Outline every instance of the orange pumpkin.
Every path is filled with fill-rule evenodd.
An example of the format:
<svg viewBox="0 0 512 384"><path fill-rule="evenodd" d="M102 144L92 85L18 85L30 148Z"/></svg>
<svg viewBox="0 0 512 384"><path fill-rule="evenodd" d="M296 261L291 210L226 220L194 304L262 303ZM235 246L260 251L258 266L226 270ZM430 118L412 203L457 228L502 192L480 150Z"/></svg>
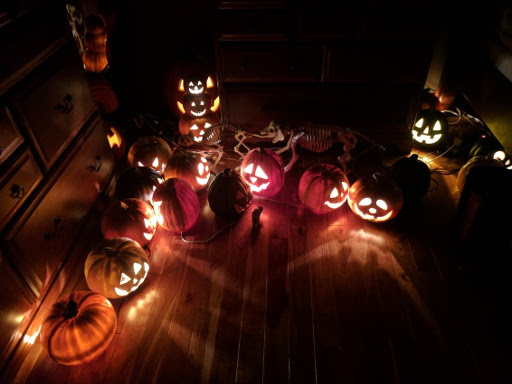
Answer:
<svg viewBox="0 0 512 384"><path fill-rule="evenodd" d="M242 161L241 168L242 175L248 182L254 194L264 197L269 197L278 193L284 184L285 176L283 164L281 158L271 150L266 148L254 148L247 153Z"/></svg>
<svg viewBox="0 0 512 384"><path fill-rule="evenodd" d="M132 167L141 166L150 167L159 172L163 172L166 164L172 154L172 150L167 142L160 138L155 136L147 136L143 137L140 137L130 148L127 156L128 162Z"/></svg>
<svg viewBox="0 0 512 384"><path fill-rule="evenodd" d="M107 36L104 19L100 16L95 14L91 14L86 17L84 22L86 31L84 37L86 48L82 56L82 60L86 71L98 73L103 71L108 66L108 60L106 50L106 42Z"/></svg>
<svg viewBox="0 0 512 384"><path fill-rule="evenodd" d="M194 189L196 191L200 190L206 186L210 175L210 169L207 159L200 155L189 151L183 151L185 152L176 153L168 160L164 174L165 179L174 178L180 178L188 182Z"/></svg>
<svg viewBox="0 0 512 384"><path fill-rule="evenodd" d="M51 358L61 365L77 365L92 360L101 354L109 345L115 334L117 323L116 313L110 301L100 294L88 291L77 291L63 297L52 306L42 325L40 335L41 343Z"/></svg>
<svg viewBox="0 0 512 384"><path fill-rule="evenodd" d="M188 115L181 115L179 122L179 130L181 135L186 135L191 133L195 142L200 143L204 135L208 128L219 123L219 119L217 115L213 113L210 113L202 117L191 117Z"/></svg>
<svg viewBox="0 0 512 384"><path fill-rule="evenodd" d="M90 252L86 260L84 270L86 281L90 289L104 295L109 298L119 298L125 296L134 291L143 283L149 270L149 262L145 251L136 241L123 237L119 237L102 241Z"/></svg>

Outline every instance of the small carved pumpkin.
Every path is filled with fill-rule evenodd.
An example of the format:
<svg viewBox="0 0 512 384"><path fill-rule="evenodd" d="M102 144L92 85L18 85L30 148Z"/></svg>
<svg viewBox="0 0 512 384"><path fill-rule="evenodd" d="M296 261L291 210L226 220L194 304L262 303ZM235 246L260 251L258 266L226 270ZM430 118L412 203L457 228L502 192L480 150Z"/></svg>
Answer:
<svg viewBox="0 0 512 384"><path fill-rule="evenodd" d="M210 167L208 161L202 156L196 153L186 151L176 153L168 160L164 174L165 179L174 178L180 178L186 181L197 191L205 187L209 179L210 173Z"/></svg>
<svg viewBox="0 0 512 384"><path fill-rule="evenodd" d="M349 182L347 176L336 166L329 164L319 164L311 167L306 170L299 181L299 196L304 205L312 211L318 214L325 214L341 207L347 198L349 189Z"/></svg>
<svg viewBox="0 0 512 384"><path fill-rule="evenodd" d="M186 115L182 115L179 120L179 130L182 135L187 135L192 132L193 140L197 143L202 142L203 136L208 128L219 123L219 119L217 115L212 113L210 113L202 117L197 118Z"/></svg>
<svg viewBox="0 0 512 384"><path fill-rule="evenodd" d="M227 168L213 179L208 190L208 200L210 207L215 214L221 216L240 216L246 211L251 204L252 200L252 194L250 186L243 177Z"/></svg>
<svg viewBox="0 0 512 384"><path fill-rule="evenodd" d="M349 206L354 213L363 219L374 222L381 222L391 220L398 214L402 207L403 203L403 197L399 185L389 176L376 173L371 176L364 177L356 181L351 187L349 191Z"/></svg>
<svg viewBox="0 0 512 384"><path fill-rule="evenodd" d="M108 60L106 50L106 44L107 34L104 19L100 16L95 14L91 14L86 17L84 22L86 31L84 37L86 48L82 56L82 60L86 71L98 73L103 71L108 66Z"/></svg>
<svg viewBox="0 0 512 384"><path fill-rule="evenodd" d="M84 271L87 284L90 289L103 295L109 298L118 298L123 297L136 290L144 281L149 270L149 262L145 251L136 241L123 237L106 239L93 248L86 259Z"/></svg>
<svg viewBox="0 0 512 384"><path fill-rule="evenodd" d="M462 192L466 182L466 178L469 172L474 169L484 166L498 167L502 167L505 165L501 161L494 158L490 156L475 156L468 161L459 171L457 178L457 188Z"/></svg>
<svg viewBox="0 0 512 384"><path fill-rule="evenodd" d="M117 200L123 200L129 198L135 198L152 204L153 193L163 180L157 171L148 167L133 167L125 170L121 173L116 182L115 193Z"/></svg>
<svg viewBox="0 0 512 384"><path fill-rule="evenodd" d="M242 175L248 182L254 194L264 197L269 197L274 195L280 191L284 183L285 177L283 164L281 158L270 149L262 148L254 148L247 153L244 158L241 165L241 171Z"/></svg>
<svg viewBox="0 0 512 384"><path fill-rule="evenodd" d="M439 147L445 143L448 134L447 130L448 124L446 117L441 111L432 108L430 109L421 110L416 116L413 128L412 129L412 136L415 144L424 148L434 148Z"/></svg>
<svg viewBox="0 0 512 384"><path fill-rule="evenodd" d="M141 200L133 198L129 198L121 201L115 201L104 213L101 223L101 229L105 239L120 237L126 237L136 241L142 246L147 245L152 239L157 227L156 218L154 211L151 205Z"/></svg>
<svg viewBox="0 0 512 384"><path fill-rule="evenodd" d="M176 233L181 233L187 230L194 225L199 215L200 206L198 197L195 191L191 185L183 179L175 178L169 178L157 187L153 196L153 204L157 217L157 221L162 227L168 231Z"/></svg>
<svg viewBox="0 0 512 384"><path fill-rule="evenodd" d="M172 150L167 142L160 138L155 136L146 136L138 139L130 148L127 156L129 164L133 167L138 166L143 166L150 167L161 173L164 171L166 163L172 154Z"/></svg>
<svg viewBox="0 0 512 384"><path fill-rule="evenodd" d="M405 157L398 160L389 168L389 173L394 179L400 187L402 191L404 199L404 204L414 203L419 201L429 190L431 178L430 168L426 163L418 159L418 154L414 154L409 157Z"/></svg>
<svg viewBox="0 0 512 384"><path fill-rule="evenodd" d="M186 115L196 118L205 116L206 114L210 113L211 103L210 96L205 93L201 93L203 94L193 95L191 94L185 95L183 105Z"/></svg>
<svg viewBox="0 0 512 384"><path fill-rule="evenodd" d="M88 291L76 291L60 299L52 305L41 327L40 338L43 347L51 358L59 364L68 365L76 365L87 362L99 356L108 346L115 335L117 324L117 318L115 310L109 300L101 294Z"/></svg>
<svg viewBox="0 0 512 384"><path fill-rule="evenodd" d="M186 102L185 99L187 95L192 95L196 96L201 95L207 95L209 102L204 102L212 112L216 112L219 107L219 100L218 89L214 81L212 76L193 74L180 79L178 86L178 100L177 105L181 113L185 113L186 108L185 106Z"/></svg>

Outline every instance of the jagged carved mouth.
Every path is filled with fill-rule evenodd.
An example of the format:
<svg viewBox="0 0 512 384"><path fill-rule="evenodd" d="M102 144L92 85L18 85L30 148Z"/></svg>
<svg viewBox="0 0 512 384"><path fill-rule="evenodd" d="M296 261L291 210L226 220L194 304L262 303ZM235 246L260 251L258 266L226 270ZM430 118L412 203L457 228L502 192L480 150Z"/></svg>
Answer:
<svg viewBox="0 0 512 384"><path fill-rule="evenodd" d="M191 111L191 114L197 117L204 116L202 115L206 114L206 109L203 109L205 110L199 112L193 111Z"/></svg>

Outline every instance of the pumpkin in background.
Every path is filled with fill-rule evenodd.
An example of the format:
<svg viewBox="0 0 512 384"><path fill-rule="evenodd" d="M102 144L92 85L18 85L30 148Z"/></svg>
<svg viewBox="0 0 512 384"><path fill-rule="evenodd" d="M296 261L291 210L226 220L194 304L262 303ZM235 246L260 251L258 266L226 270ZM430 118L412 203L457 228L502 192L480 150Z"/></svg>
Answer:
<svg viewBox="0 0 512 384"><path fill-rule="evenodd" d="M216 215L229 217L242 215L248 209L252 202L252 194L250 186L244 178L240 175L227 168L213 179L208 189L208 200L210 208Z"/></svg>
<svg viewBox="0 0 512 384"><path fill-rule="evenodd" d="M95 246L88 255L85 263L84 272L87 284L90 289L103 295L109 298L118 298L123 297L136 290L144 281L149 270L149 263L147 255L144 249L135 241L131 239L123 237L106 239Z"/></svg>
<svg viewBox="0 0 512 384"><path fill-rule="evenodd" d="M169 178L157 187L153 196L153 204L157 217L157 221L165 230L175 233L180 233L184 232L194 225L199 215L200 207L198 196L193 188L189 183L182 179L176 178Z"/></svg>
<svg viewBox="0 0 512 384"><path fill-rule="evenodd" d="M165 169L164 176L165 179L174 178L179 178L186 181L197 191L205 187L209 179L210 173L210 167L208 161L202 155L188 151L182 151L184 152L175 153L168 161Z"/></svg>
<svg viewBox="0 0 512 384"><path fill-rule="evenodd" d="M179 80L177 94L177 105L179 110L184 114L186 113L185 100L187 95L191 95L195 96L202 95L206 95L209 100L206 104L209 105L208 109L215 113L219 107L219 98L218 89L214 81L212 76L203 75L196 73L187 76Z"/></svg>
<svg viewBox="0 0 512 384"><path fill-rule="evenodd" d="M351 187L349 191L349 205L352 211L362 219L374 222L384 222L392 219L398 214L402 207L403 203L403 197L399 185L389 176L376 173L372 175L364 177L356 181Z"/></svg>
<svg viewBox="0 0 512 384"><path fill-rule="evenodd" d="M104 19L99 15L91 14L86 17L84 22L85 26L85 30L84 39L86 48L82 55L83 66L86 71L97 73L102 72L107 67L108 63L106 48L106 44L107 34Z"/></svg>
<svg viewBox="0 0 512 384"><path fill-rule="evenodd" d="M471 170L483 166L502 167L505 165L501 161L494 158L490 156L475 156L468 161L459 171L457 178L457 187L462 193L465 184L467 175Z"/></svg>
<svg viewBox="0 0 512 384"><path fill-rule="evenodd" d="M397 160L389 169L389 173L401 188L404 199L404 204L408 204L418 202L428 191L430 187L431 175L429 166L426 163L419 159L417 154L414 154L409 157L405 157Z"/></svg>
<svg viewBox="0 0 512 384"><path fill-rule="evenodd" d="M108 131L107 136L108 142L111 149L114 154L116 161L120 161L124 156L126 148L126 143L123 137L118 130L111 126Z"/></svg>
<svg viewBox="0 0 512 384"><path fill-rule="evenodd" d="M325 214L341 207L347 198L349 189L349 182L347 176L336 166L329 164L319 164L311 167L306 170L299 181L299 196L304 205L312 211L318 214Z"/></svg>
<svg viewBox="0 0 512 384"><path fill-rule="evenodd" d="M157 226L155 213L151 205L139 199L130 198L119 201L116 201L111 204L104 213L101 223L101 229L105 239L120 237L126 237L136 241L142 246L147 245L153 237Z"/></svg>
<svg viewBox="0 0 512 384"><path fill-rule="evenodd" d="M445 115L440 111L433 108L429 109L421 110L416 116L412 130L412 135L414 143L418 146L423 148L430 149L436 148L442 146L446 141L448 133L448 122Z"/></svg>
<svg viewBox="0 0 512 384"><path fill-rule="evenodd" d="M133 167L125 170L121 173L116 181L115 194L117 200L123 200L129 198L135 198L152 204L153 193L163 180L160 176L158 172L151 168L147 167Z"/></svg>
<svg viewBox="0 0 512 384"><path fill-rule="evenodd" d="M172 150L167 142L160 138L155 136L146 136L144 137L140 137L130 148L127 156L128 162L132 167L139 166L143 166L150 167L159 172L163 172L166 164L172 154Z"/></svg>
<svg viewBox="0 0 512 384"><path fill-rule="evenodd" d="M219 123L219 119L217 115L212 113L209 113L203 117L197 118L186 115L182 115L179 120L179 130L181 135L187 135L190 133L192 133L193 138L196 143L200 143L204 135L208 128Z"/></svg>
<svg viewBox="0 0 512 384"><path fill-rule="evenodd" d="M77 291L61 298L52 305L41 327L40 338L43 347L51 358L59 364L68 365L75 365L87 362L99 356L108 346L114 337L117 325L117 318L115 310L109 300L101 294L88 291Z"/></svg>
<svg viewBox="0 0 512 384"><path fill-rule="evenodd" d="M245 156L241 165L241 174L248 182L254 194L264 197L269 197L274 195L280 191L284 183L285 178L284 167L281 158L272 150L260 147L250 150Z"/></svg>

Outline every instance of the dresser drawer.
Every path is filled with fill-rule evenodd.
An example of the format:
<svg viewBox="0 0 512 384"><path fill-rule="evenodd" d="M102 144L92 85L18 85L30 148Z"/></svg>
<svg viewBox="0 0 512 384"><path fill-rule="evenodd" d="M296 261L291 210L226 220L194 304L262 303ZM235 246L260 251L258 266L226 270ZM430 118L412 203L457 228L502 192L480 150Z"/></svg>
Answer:
<svg viewBox="0 0 512 384"><path fill-rule="evenodd" d="M287 14L281 10L225 10L217 12L217 22L218 38L220 41L263 40L286 40L289 29L289 19Z"/></svg>
<svg viewBox="0 0 512 384"><path fill-rule="evenodd" d="M2 164L17 147L23 142L23 138L18 130L15 125L9 112L5 106L0 105L0 164Z"/></svg>
<svg viewBox="0 0 512 384"><path fill-rule="evenodd" d="M81 227L83 217L102 189L113 166L113 155L108 145L102 124L98 122L85 140L76 155L65 168L49 191L36 208L25 221L21 220L18 227L13 229L7 236L7 246L9 250L9 256L37 296L44 292L50 282L61 266L74 242Z"/></svg>
<svg viewBox="0 0 512 384"><path fill-rule="evenodd" d="M15 212L18 207L24 202L36 186L42 180L43 176L30 152L26 152L12 165L4 176L0 180L0 200L2 203L0 206L0 228L1 230Z"/></svg>
<svg viewBox="0 0 512 384"><path fill-rule="evenodd" d="M438 12L433 12L426 8L419 8L409 9L405 8L400 10L382 9L373 9L362 11L359 17L358 28L358 37L365 39L373 39L380 40L384 39L407 40L432 40L435 32L437 33L441 23L441 19Z"/></svg>
<svg viewBox="0 0 512 384"><path fill-rule="evenodd" d="M359 41L355 43L348 43L327 47L326 64L324 81L329 82L352 83L411 83L424 84L431 59L431 44L420 42L369 42Z"/></svg>
<svg viewBox="0 0 512 384"><path fill-rule="evenodd" d="M14 105L34 143L46 168L50 168L55 161L75 136L94 110L95 104L91 96L81 62L75 47L74 52L69 50L59 56L60 60L51 74L44 72L40 78L36 78L24 89L22 94L18 94L14 101Z"/></svg>
<svg viewBox="0 0 512 384"><path fill-rule="evenodd" d="M220 70L221 82L228 83L246 82L257 83L271 82L276 83L296 82L305 83L313 83L320 78L322 56L320 47L302 46L293 46L277 44L261 46L257 45L232 46L221 46L219 50L221 66Z"/></svg>

